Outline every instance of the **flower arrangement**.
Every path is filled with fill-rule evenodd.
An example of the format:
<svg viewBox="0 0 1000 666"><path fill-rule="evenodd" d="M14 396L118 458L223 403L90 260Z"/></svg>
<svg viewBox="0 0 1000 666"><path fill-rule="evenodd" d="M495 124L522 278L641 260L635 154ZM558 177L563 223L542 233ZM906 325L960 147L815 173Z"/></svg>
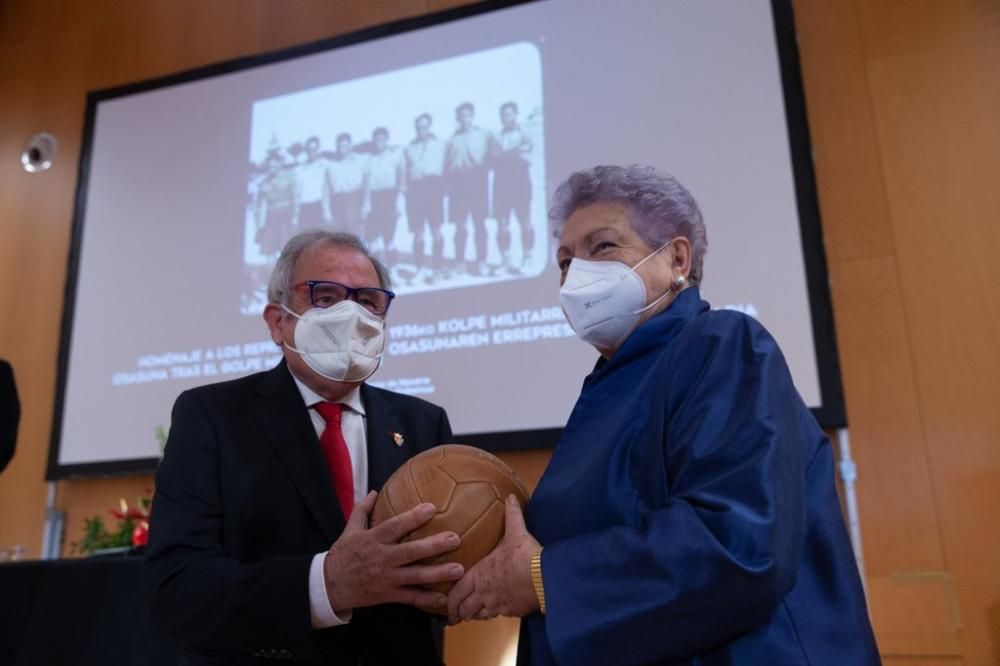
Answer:
<svg viewBox="0 0 1000 666"><path fill-rule="evenodd" d="M119 522L110 532L100 516L94 516L86 519L83 539L72 544L72 551L81 554L98 554L102 551L135 549L144 547L148 540L150 498L139 497L135 506L129 507L124 497L120 499L119 510L112 509L108 512Z"/></svg>
<svg viewBox="0 0 1000 666"><path fill-rule="evenodd" d="M110 509L109 512L118 522L110 532L101 516L95 516L85 519L84 535L80 541L71 543L71 552L90 555L141 549L145 547L148 541L150 507L152 501L150 497L140 497L132 508L123 497L119 499L119 510ZM162 457L168 435L168 428L161 425L156 425L153 434Z"/></svg>

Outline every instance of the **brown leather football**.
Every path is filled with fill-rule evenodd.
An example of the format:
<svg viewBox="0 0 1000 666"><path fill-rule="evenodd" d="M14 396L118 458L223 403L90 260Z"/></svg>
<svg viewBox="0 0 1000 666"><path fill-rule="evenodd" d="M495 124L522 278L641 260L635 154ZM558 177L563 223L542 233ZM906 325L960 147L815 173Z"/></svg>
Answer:
<svg viewBox="0 0 1000 666"><path fill-rule="evenodd" d="M461 537L461 546L457 549L426 561L427 564L460 562L467 570L493 550L504 536L505 502L508 495L515 494L523 508L529 498L525 487L512 469L497 457L481 449L465 445L449 444L435 447L412 457L387 480L378 497L369 522L374 526L423 502L432 502L438 509L430 521L410 534L408 539L413 540L445 531L453 531ZM426 587L447 593L454 583L442 583Z"/></svg>

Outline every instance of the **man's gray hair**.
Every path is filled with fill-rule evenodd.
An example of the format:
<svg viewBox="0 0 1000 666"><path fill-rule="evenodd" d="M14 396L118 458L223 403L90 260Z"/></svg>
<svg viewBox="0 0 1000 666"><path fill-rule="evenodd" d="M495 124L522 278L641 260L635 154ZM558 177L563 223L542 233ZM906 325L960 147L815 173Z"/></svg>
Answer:
<svg viewBox="0 0 1000 666"><path fill-rule="evenodd" d="M683 236L691 243L691 268L688 280L693 284L701 283L704 256L708 246L706 230L698 204L689 191L672 176L660 173L653 167L634 165L622 166L598 166L571 174L556 190L549 216L555 237L560 238L567 219L578 209L601 202L616 202L626 205L631 212L630 221L633 229L649 247L658 248L673 238Z"/></svg>
<svg viewBox="0 0 1000 666"><path fill-rule="evenodd" d="M283 248L271 275L268 286L268 300L272 303L289 305L292 286L291 282L297 261L306 252L315 247L328 245L356 249L371 261L378 276L379 286L384 289L391 289L391 279L387 268L371 254L361 239L354 234L318 229L299 233L292 237Z"/></svg>

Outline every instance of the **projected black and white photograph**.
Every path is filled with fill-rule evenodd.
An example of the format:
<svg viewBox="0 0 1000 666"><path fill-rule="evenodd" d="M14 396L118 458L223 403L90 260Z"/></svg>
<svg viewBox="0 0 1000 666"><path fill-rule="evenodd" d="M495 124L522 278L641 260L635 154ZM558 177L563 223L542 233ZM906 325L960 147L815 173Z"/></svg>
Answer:
<svg viewBox="0 0 1000 666"><path fill-rule="evenodd" d="M306 229L325 228L358 234L390 270L396 294L475 286L538 276L545 268L549 248L545 225L545 182L541 60L536 46L523 42L348 81L322 86L254 102L251 128L244 249L246 283L240 310L246 314L258 314L266 303L266 276L288 238Z"/></svg>

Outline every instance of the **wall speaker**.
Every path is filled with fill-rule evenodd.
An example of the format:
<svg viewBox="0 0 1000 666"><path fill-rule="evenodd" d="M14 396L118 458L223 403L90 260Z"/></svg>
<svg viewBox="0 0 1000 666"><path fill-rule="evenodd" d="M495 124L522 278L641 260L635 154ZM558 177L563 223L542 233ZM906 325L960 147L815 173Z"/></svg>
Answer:
<svg viewBox="0 0 1000 666"><path fill-rule="evenodd" d="M21 163L24 170L30 173L35 173L47 170L52 166L58 147L58 141L52 134L45 132L38 132L28 141L21 155Z"/></svg>

